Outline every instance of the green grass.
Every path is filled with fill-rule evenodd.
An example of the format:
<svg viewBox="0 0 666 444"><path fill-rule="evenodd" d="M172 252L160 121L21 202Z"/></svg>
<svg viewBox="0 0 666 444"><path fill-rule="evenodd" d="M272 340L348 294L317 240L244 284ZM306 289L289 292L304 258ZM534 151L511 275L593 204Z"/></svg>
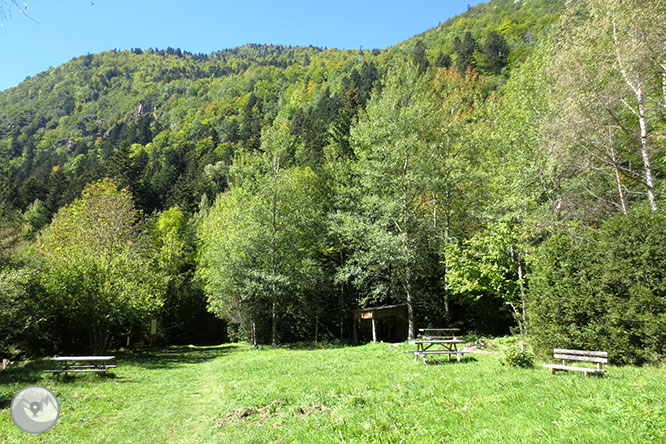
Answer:
<svg viewBox="0 0 666 444"><path fill-rule="evenodd" d="M24 367L0 371L0 443L265 443L269 442L386 443L662 443L666 441L666 368L609 367L605 377L584 377L576 371L552 376L545 368L523 369L500 366L497 352L467 355L461 363L442 358L426 366L404 353L409 345L373 344L358 347L286 347L252 350L244 345L171 348L142 355L119 354L115 377L86 374L64 379L41 373L50 364L40 360ZM45 385L57 395L61 404L61 417L53 429L42 435L26 435L12 424L8 407L14 393L29 384Z"/></svg>

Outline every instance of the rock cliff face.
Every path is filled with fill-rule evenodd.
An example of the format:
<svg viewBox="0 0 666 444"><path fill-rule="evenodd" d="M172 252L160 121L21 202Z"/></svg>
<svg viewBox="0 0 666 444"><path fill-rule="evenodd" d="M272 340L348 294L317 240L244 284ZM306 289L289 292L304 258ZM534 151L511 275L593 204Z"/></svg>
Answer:
<svg viewBox="0 0 666 444"><path fill-rule="evenodd" d="M140 118L153 112L153 108L151 103L147 101L140 100L137 105L134 112L131 115L131 120L137 120Z"/></svg>

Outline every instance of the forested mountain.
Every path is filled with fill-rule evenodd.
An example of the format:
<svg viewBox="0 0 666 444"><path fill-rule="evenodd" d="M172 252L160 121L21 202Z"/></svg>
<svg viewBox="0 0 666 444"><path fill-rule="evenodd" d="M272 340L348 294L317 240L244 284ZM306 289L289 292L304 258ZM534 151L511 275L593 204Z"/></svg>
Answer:
<svg viewBox="0 0 666 444"><path fill-rule="evenodd" d="M0 93L0 201L2 205L1 297L0 330L7 332L0 348L4 354L80 347L83 336L92 350L143 338L148 316L160 318L160 336L167 341L198 341L218 327L206 310L227 321L231 338L273 343L320 338L345 340L351 338L351 311L361 306L407 303L410 335L420 326L454 325L482 333L504 333L514 326L543 349L555 345L615 349L619 361L661 360L666 309L663 222L666 51L663 24L666 13L664 1L540 0L491 0L391 48L373 51L250 45L203 55L172 48L107 52L79 57ZM92 337L71 329L82 318L100 320ZM630 320L620 316L628 310L636 315Z"/></svg>
<svg viewBox="0 0 666 444"><path fill-rule="evenodd" d="M316 160L329 140L329 127L337 125L345 134L358 107L363 108L375 83L391 64L411 59L420 66L449 66L454 62L463 72L468 64L488 74L499 74L505 65L518 64L536 45L563 6L561 1L515 2L508 0L483 4L411 40L384 51L332 50L256 45L248 45L207 55L186 53L179 49L116 51L84 56L33 77L0 95L0 156L14 160L7 170L10 204L24 212L37 199L46 205L49 215L78 195L84 184L108 175L139 174L129 182L140 206L148 212L178 204L193 211L206 190L210 198L225 185L222 177L204 178L203 169L220 161L230 162L232 154L239 148L258 149L262 131L278 116L289 121L290 128L307 150L308 161ZM483 45L493 31L505 41L500 61L487 54Z"/></svg>
<svg viewBox="0 0 666 444"><path fill-rule="evenodd" d="M258 148L262 128L270 123L285 105L286 97L305 93L312 94L335 69L352 69L359 61L350 61L343 67L346 57L337 52L333 58L315 48L290 48L249 45L207 56L183 53L179 50L115 51L77 58L69 63L41 74L4 93L2 97L2 116L3 156L13 160L9 167L11 204L23 211L38 198L52 212L78 195L85 184L107 175L125 177L142 208L151 211L177 204L193 210L206 189L211 197L217 192L216 181L223 179L212 173L205 177L203 167L227 160L239 147ZM290 97L292 108L303 107L307 102L297 97Z"/></svg>
<svg viewBox="0 0 666 444"><path fill-rule="evenodd" d="M522 0L495 0L487 3L482 3L462 14L447 20L436 27L414 37L407 41L397 44L389 50L394 53L400 52L407 53L420 41L425 45L428 58L438 64L445 64L447 56L455 58L455 65L464 69L466 61L482 72L494 73L497 67L496 60L490 54L492 49L498 49L498 42L487 38L492 34L499 34L506 42L506 56L509 69L518 65L539 46L532 43L546 39L549 33L551 25L558 19L565 3L559 0L544 1Z"/></svg>

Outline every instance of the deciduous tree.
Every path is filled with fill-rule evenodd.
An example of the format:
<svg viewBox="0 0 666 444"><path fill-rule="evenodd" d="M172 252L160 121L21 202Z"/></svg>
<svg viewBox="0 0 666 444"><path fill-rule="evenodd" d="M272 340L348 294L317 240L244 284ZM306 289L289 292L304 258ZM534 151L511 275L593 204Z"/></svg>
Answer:
<svg viewBox="0 0 666 444"><path fill-rule="evenodd" d="M100 352L106 349L111 331L115 328L127 328L144 320L161 305L164 290L163 277L151 265L150 251L139 226L139 214L134 208L128 189L118 189L113 181L106 179L90 185L85 188L80 198L57 213L38 241L37 251L44 259L47 271L44 275L44 284L51 297L61 319L66 319L73 331L89 331L89 345L92 352Z"/></svg>
<svg viewBox="0 0 666 444"><path fill-rule="evenodd" d="M415 310L417 295L416 285L420 269L427 254L426 247L429 230L432 226L424 216L426 203L430 198L430 190L424 176L437 122L438 111L430 82L419 74L418 68L410 63L397 66L389 72L381 93L374 96L368 104L367 111L359 117L359 122L352 130L352 146L358 160L353 167L357 179L346 191L352 195L350 211L339 213L337 223L339 228L352 243L354 252L337 274L355 283L364 295L364 302L406 301L408 308L409 338L416 337Z"/></svg>
<svg viewBox="0 0 666 444"><path fill-rule="evenodd" d="M285 126L277 124L263 135L262 153L242 155L237 159L230 191L219 196L202 225L200 235L203 242L201 263L212 312L233 322L243 324L250 330L255 341L253 325L260 320L270 320L270 342L274 345L278 344L280 331L279 320L290 311L302 312L310 294L314 294L321 277L316 255L324 235L322 204L323 200L317 177L309 167L289 167L292 139Z"/></svg>

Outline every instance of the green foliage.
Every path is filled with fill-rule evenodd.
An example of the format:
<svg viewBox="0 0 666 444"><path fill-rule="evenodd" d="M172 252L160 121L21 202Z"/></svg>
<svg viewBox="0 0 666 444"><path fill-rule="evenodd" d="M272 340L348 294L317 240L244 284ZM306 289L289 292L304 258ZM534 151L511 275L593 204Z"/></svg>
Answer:
<svg viewBox="0 0 666 444"><path fill-rule="evenodd" d="M54 313L63 323L61 332L65 335L68 327L73 332L85 334L84 338L64 337L62 346L87 347L96 353L106 349L113 329L128 329L146 320L147 316L161 306L164 289L164 277L151 266L149 250L138 227L138 212L134 209L131 197L127 189L118 190L114 182L107 179L85 187L80 199L61 209L39 239L37 251L44 260L46 272L42 274L43 284L51 299ZM88 344L76 343L82 339L88 339Z"/></svg>
<svg viewBox="0 0 666 444"><path fill-rule="evenodd" d="M187 259L188 252L186 243L187 229L188 231L187 221L183 212L177 205L171 208L162 212L154 224L151 234L156 252L155 257L158 267L173 275L181 269L183 264Z"/></svg>
<svg viewBox="0 0 666 444"><path fill-rule="evenodd" d="M448 68L452 66L452 61L450 55L443 52L440 52L438 55L434 65L437 67L442 68Z"/></svg>
<svg viewBox="0 0 666 444"><path fill-rule="evenodd" d="M205 192L210 200L227 185L225 176L210 179L203 174L205 167L224 161L229 166L234 151L243 148L258 149L262 133L279 113L290 121L290 129L306 152L302 160L312 167L320 164L332 130L337 143L348 149L349 128L359 109L364 107L377 80L390 66L402 63L402 47L406 45L421 73L429 66L448 67L452 62L445 57L455 52L452 45L454 35L469 43L472 38L480 42L495 30L517 51L528 29L538 40L563 7L556 2L495 0L492 7L482 4L426 34L395 46L389 51L324 50L312 47L285 47L277 45L247 45L202 56L173 48L107 52L83 56L31 78L0 95L0 158L6 165L4 176L13 205L24 212L37 198L45 204L47 220L61 207L77 197L86 184L105 177L115 177L122 186L129 186L138 207L150 214L177 205L192 213ZM531 50L536 44L525 43ZM209 140L204 148L199 142Z"/></svg>
<svg viewBox="0 0 666 444"><path fill-rule="evenodd" d="M37 355L51 351L51 345L54 339L51 335L53 329L48 324L48 299L40 282L40 272L28 267L0 270L0 361L4 359L13 360L24 355Z"/></svg>
<svg viewBox="0 0 666 444"><path fill-rule="evenodd" d="M423 74L428 67L429 63L426 54L426 48L421 40L417 40L414 45L412 52L412 62L417 66L419 73Z"/></svg>
<svg viewBox="0 0 666 444"><path fill-rule="evenodd" d="M666 36L660 23L666 20L666 9L661 2L621 1L602 1L590 0L573 6L563 15L560 36L551 43L553 55L547 69L554 93L551 99L554 105L551 116L544 117L543 131L552 142L552 151L569 174L567 197L577 217L595 222L618 210L626 214L639 200L647 200L654 211L659 207L655 194L656 169L655 162L663 147L657 128L663 128L666 123L663 112L664 95L663 80L664 57L663 42Z"/></svg>
<svg viewBox="0 0 666 444"><path fill-rule="evenodd" d="M664 336L666 317L666 293L664 289L666 262L663 252L666 241L666 234L663 228L666 220L663 214L637 210L628 216L618 216L606 221L596 233L577 226L558 231L542 245L536 258L530 281L529 312L529 332L540 352L547 353L554 348L573 348L608 351L613 363L636 363L657 361L664 358Z"/></svg>
<svg viewBox="0 0 666 444"><path fill-rule="evenodd" d="M408 301L412 326L452 324L481 332L505 333L516 321L524 334L526 315L536 322L528 331L542 351L557 341L613 349L617 362L655 361L663 356L659 251L644 246L661 238L640 239L636 211L647 195L653 209L660 208L664 186L663 40L664 5L659 1L492 0L386 51L322 50L318 48L249 45L201 56L177 49L114 51L80 57L0 94L0 254L11 302L34 286L34 304L6 314L6 326L37 315L60 327L48 331L49 344L81 349L85 340L97 348L124 335L140 338L148 314L159 317L163 341L197 341L192 324L215 333L219 327L203 308L230 322L234 338L258 337L260 342L350 337L349 311L361 306ZM85 336L85 322L94 326L95 338ZM617 213L630 213L629 219L611 219ZM22 343L18 335L4 344ZM580 226L602 230L594 235ZM152 215L145 225L141 214Z"/></svg>
<svg viewBox="0 0 666 444"><path fill-rule="evenodd" d="M482 49L485 62L484 68L491 73L496 74L500 74L503 68L507 65L507 61L510 49L505 38L496 31L491 31L486 40Z"/></svg>
<svg viewBox="0 0 666 444"><path fill-rule="evenodd" d="M198 217L188 220L181 207L175 206L160 213L150 228L150 237L152 244L152 255L155 266L163 275L166 286L163 305L157 313L159 322L161 339L165 342L172 344L205 343L212 341L222 341L225 337L224 331L225 324L215 319L207 309L207 301L201 283L196 280L196 225L199 221ZM137 341L142 338L139 331L137 337Z"/></svg>
<svg viewBox="0 0 666 444"><path fill-rule="evenodd" d="M349 199L351 205L348 212L338 214L338 232L356 247L346 265L338 273L338 280L352 282L366 294L364 303L387 302L391 300L406 300L411 307L415 283L413 277L427 255L428 220L423 218L424 196L428 196L426 161L433 143L432 136L436 126L437 110L432 87L413 64L407 64L389 71L380 94L373 96L367 108L351 131L352 145L357 161L352 167L358 179L345 192L354 197Z"/></svg>
<svg viewBox="0 0 666 444"><path fill-rule="evenodd" d="M530 368L534 367L535 357L533 353L525 349L525 347L516 343L509 346L500 359L500 363L505 366L512 367Z"/></svg>
<svg viewBox="0 0 666 444"><path fill-rule="evenodd" d="M49 222L49 211L45 204L37 198L33 203L28 206L23 216L25 222L25 226L24 230L29 233L34 233L38 231Z"/></svg>
<svg viewBox="0 0 666 444"><path fill-rule="evenodd" d="M252 339L252 323L258 326L256 330L259 342L271 341L274 345L279 339L302 335L308 330L302 323L312 314L317 315L323 310L318 300L322 293L322 274L317 256L324 231L321 187L317 175L308 167L288 167L290 160L289 152L292 139L285 126L278 125L264 133L262 151L254 154L241 153L232 173L233 180L230 192L219 195L203 222L199 231L202 247L199 266L209 300L210 310L218 316L241 326L245 339Z"/></svg>
<svg viewBox="0 0 666 444"><path fill-rule="evenodd" d="M522 260L519 253L519 242L515 235L509 227L503 224L497 224L482 232L477 233L461 243L450 243L443 244L444 251L443 255L448 262L447 282L453 292L467 297L485 301L495 299L499 300L506 306L510 307L516 322L520 328L521 332L525 332L524 305L524 284L519 269ZM501 317L501 313L495 313L495 317Z"/></svg>
<svg viewBox="0 0 666 444"><path fill-rule="evenodd" d="M476 68L477 63L476 62L475 53L478 51L479 47L477 40L472 36L471 32L466 31L462 40L458 39L454 40L453 49L457 56L457 60L456 65L460 72L465 72L469 68Z"/></svg>
<svg viewBox="0 0 666 444"><path fill-rule="evenodd" d="M515 69L540 47L540 44L547 40L552 24L556 23L561 13L566 7L565 0L531 0L527 1L501 0L480 3L466 12L450 19L436 27L414 37L423 42L431 59L435 59L440 51L449 54L458 52L467 32L481 45L479 49L485 46L484 41L491 33L496 32L506 40L510 51L506 57L509 70ZM485 57L480 50L476 58L470 58L455 66L462 66L463 72L469 64L480 63L481 67L486 63ZM395 45L390 51L396 53L401 52L407 53L411 50L412 40ZM473 55L474 51L465 50L465 54Z"/></svg>
<svg viewBox="0 0 666 444"><path fill-rule="evenodd" d="M48 219L62 206L77 197L85 185L106 176L115 177L121 185L130 187L138 207L150 213L177 205L189 212L194 211L204 192L211 198L226 186L226 176L210 178L202 174L207 166L223 161L229 164L236 149L259 147L262 129L270 125L280 110L287 116L299 107L311 112L304 131L296 131L313 150L321 150L326 143L328 128L346 92L341 80L354 71L361 73L359 97L366 101L377 74L369 53L353 58L343 51L261 45L249 45L204 56L175 51L112 51L80 58L34 77L0 95L0 159L7 162L4 178L13 205L23 211L37 199L47 204ZM330 83L328 99L315 103L324 90L323 83Z"/></svg>

